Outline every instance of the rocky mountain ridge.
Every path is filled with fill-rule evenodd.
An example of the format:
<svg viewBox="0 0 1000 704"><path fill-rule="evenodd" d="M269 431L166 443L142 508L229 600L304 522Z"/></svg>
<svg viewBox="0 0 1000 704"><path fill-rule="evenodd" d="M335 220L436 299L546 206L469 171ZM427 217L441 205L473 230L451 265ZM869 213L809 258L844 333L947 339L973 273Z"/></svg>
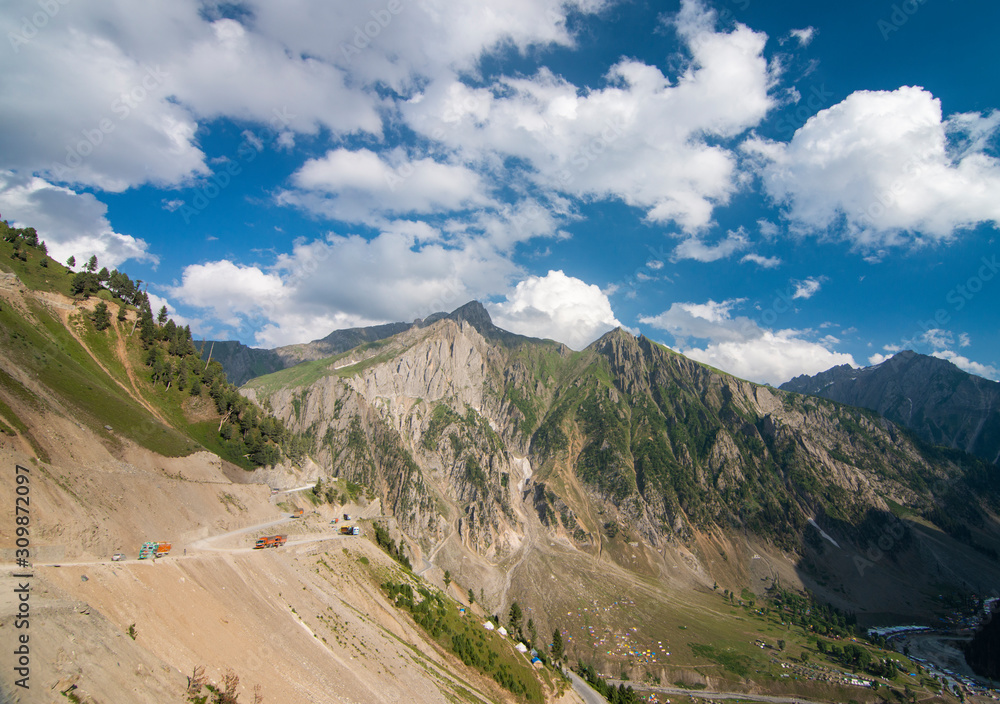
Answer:
<svg viewBox="0 0 1000 704"><path fill-rule="evenodd" d="M547 543L645 574L705 586L752 570L735 546L742 534L788 552L805 582L841 591L836 597L856 608L874 608L874 601L832 562L811 522L860 553L877 545L900 509L941 522L944 515L957 516L944 530L989 554L997 540L996 521L983 501L994 501L996 473L970 456L929 451L904 430L873 413L746 382L697 364L647 339L615 329L580 353L555 343L504 334L485 318L444 317L344 355L292 368L250 381L243 392L269 407L291 427L318 440L317 461L332 474L370 486L407 532L422 560L431 555L464 582L484 585L487 599L501 608L511 601L512 573L529 571ZM971 583L976 572L938 552L934 564ZM914 537L893 542L894 564L920 548ZM970 481L986 491L973 498Z"/></svg>
<svg viewBox="0 0 1000 704"><path fill-rule="evenodd" d="M843 364L811 377L803 375L781 385L780 389L818 396L851 405L871 409L895 423L910 429L926 442L962 450L996 464L1000 461L1000 383L967 373L946 360L909 351L903 351L878 365L857 369Z"/></svg>

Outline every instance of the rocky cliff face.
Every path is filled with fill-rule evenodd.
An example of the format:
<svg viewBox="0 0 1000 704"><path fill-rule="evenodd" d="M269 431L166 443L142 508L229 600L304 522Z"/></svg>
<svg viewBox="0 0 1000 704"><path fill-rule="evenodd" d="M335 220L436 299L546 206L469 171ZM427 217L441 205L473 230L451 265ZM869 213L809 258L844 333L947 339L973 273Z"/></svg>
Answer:
<svg viewBox="0 0 1000 704"><path fill-rule="evenodd" d="M206 341L200 345L202 359L206 361L213 359L221 363L227 375L227 379L236 385L240 385L253 378L278 371L288 366L285 362L275 351L251 348L236 341Z"/></svg>
<svg viewBox="0 0 1000 704"><path fill-rule="evenodd" d="M450 540L459 547L435 559L457 574L471 562L494 571L494 586L502 602L512 574L539 546L560 544L647 574L664 574L666 559L677 559L691 579L710 586L713 580L712 553L726 555L735 540L752 536L806 562L822 559L810 521L860 552L878 545L899 506L927 518L962 514L948 530L988 553L997 531L983 503L997 497L996 473L969 456L928 453L892 423L871 412L750 383L706 368L654 343L616 329L579 354L555 343L519 337L495 328L477 304L334 359L256 379L245 387L246 394L270 406L294 429L314 437L316 460L331 473L371 487L425 557ZM896 539L893 553L911 550L910 539Z"/></svg>
<svg viewBox="0 0 1000 704"><path fill-rule="evenodd" d="M503 364L502 355L468 322L445 318L426 328L415 327L397 336L374 357L348 357L348 363L305 387L281 388L265 395L260 385L250 384L246 393L257 400L265 399L292 426L317 438L317 458L334 474L376 489L402 527L428 549L453 529L461 535L463 541L489 560L503 559L520 544L520 532L512 505L513 489L524 480L525 470L513 444L501 437L511 426L500 401L490 392L489 380Z"/></svg>
<svg viewBox="0 0 1000 704"><path fill-rule="evenodd" d="M782 385L781 389L819 396L843 403L874 410L895 423L911 429L921 438L930 443L962 450L996 464L1000 461L1000 384L965 372L947 361L905 350L879 365L856 370L846 365L838 366L812 377L800 376Z"/></svg>

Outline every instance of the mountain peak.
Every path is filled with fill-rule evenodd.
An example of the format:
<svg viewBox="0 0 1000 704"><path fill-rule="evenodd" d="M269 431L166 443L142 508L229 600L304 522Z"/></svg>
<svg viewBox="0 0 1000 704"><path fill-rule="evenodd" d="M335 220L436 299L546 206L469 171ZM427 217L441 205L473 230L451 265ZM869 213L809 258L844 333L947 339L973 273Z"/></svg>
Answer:
<svg viewBox="0 0 1000 704"><path fill-rule="evenodd" d="M438 313L428 317L421 324L426 326L443 319L448 319L458 322L469 322L484 338L507 345L515 345L536 339L508 331L496 326L484 305L476 299L465 304L448 314ZM562 343L558 343L560 349L566 347Z"/></svg>
<svg viewBox="0 0 1000 704"><path fill-rule="evenodd" d="M784 390L820 396L839 402L874 410L895 423L908 427L928 443L952 447L977 455L994 464L1000 463L1000 439L994 429L1000 426L1000 384L964 371L950 361L904 349L879 364L855 370L840 365L813 376L799 376L780 386Z"/></svg>
<svg viewBox="0 0 1000 704"><path fill-rule="evenodd" d="M446 316L450 319L458 321L467 321L483 333L483 329L491 329L495 327L489 314L485 307L477 300L473 300L456 309Z"/></svg>
<svg viewBox="0 0 1000 704"><path fill-rule="evenodd" d="M630 332L619 326L605 333L599 338L590 344L587 348L597 350L603 348L610 344L625 342L636 342L637 338Z"/></svg>

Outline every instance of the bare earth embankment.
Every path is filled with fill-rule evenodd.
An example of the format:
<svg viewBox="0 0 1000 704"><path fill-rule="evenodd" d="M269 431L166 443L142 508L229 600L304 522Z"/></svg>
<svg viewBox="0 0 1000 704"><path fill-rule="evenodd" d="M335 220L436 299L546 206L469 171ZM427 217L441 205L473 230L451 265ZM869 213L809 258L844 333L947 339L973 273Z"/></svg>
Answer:
<svg viewBox="0 0 1000 704"><path fill-rule="evenodd" d="M377 585L399 568L365 537L334 536L326 512L293 521L273 504L268 486L231 483L217 458L209 453L167 460L131 446L125 459L111 456L99 443L87 442L86 431L65 420L52 419L49 436L73 435L72 453L55 448L52 465L36 463L7 440L0 453L5 475L13 476L16 463L28 467L31 478L32 579L15 579L13 520L0 523L0 561L6 565L0 584L0 668L7 702L65 702L63 692L74 693L82 702L182 703L188 675L200 664L215 683L230 668L241 677L242 701L252 701L252 688L259 684L265 702L390 702L505 701L509 694L428 643L409 618L386 601ZM30 634L30 691L12 687L13 641L21 631ZM30 581L30 628L14 629L17 585ZM171 540L172 554L155 561L134 559L145 540ZM252 550L254 538L271 532L287 533L290 544L276 550ZM14 506L14 480L0 483L0 506ZM109 561L116 550L130 558L120 563Z"/></svg>

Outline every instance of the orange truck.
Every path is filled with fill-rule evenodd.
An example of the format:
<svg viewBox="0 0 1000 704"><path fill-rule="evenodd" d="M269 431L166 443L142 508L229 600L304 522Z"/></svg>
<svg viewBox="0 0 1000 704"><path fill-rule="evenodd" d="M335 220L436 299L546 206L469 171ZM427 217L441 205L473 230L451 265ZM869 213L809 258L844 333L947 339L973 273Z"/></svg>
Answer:
<svg viewBox="0 0 1000 704"><path fill-rule="evenodd" d="M287 535L275 535L273 536L265 536L258 539L255 544L254 549L271 548L276 548L285 544L287 540Z"/></svg>
<svg viewBox="0 0 1000 704"><path fill-rule="evenodd" d="M291 516L293 518L300 518L303 516L304 510L303 508L296 508L292 511Z"/></svg>

